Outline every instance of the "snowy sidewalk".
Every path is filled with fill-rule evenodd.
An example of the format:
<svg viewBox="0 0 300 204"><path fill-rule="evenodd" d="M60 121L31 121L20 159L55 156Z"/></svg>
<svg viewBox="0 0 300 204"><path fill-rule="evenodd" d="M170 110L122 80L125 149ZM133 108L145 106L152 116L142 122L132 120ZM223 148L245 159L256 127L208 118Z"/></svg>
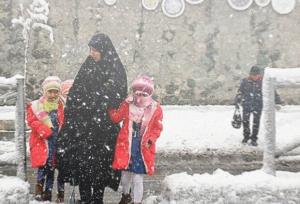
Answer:
<svg viewBox="0 0 300 204"><path fill-rule="evenodd" d="M242 135L242 129L236 129L232 128L231 123L234 107L232 106L163 106L164 116L163 120L164 128L162 134L157 143L157 151L161 153L169 154L181 152L182 153L197 154L209 151L226 152L230 154L230 152L249 151L262 151L263 145L263 134L264 128L262 123L258 142L259 146L254 148L252 147L241 145ZM283 106L281 110L276 112L277 136L276 140L278 148L287 144L292 143L295 139L300 138L300 106ZM14 107L0 107L0 120L14 120ZM14 147L11 142L2 141L0 144L0 160L12 160L1 157L1 155L10 152L14 152Z"/></svg>
<svg viewBox="0 0 300 204"><path fill-rule="evenodd" d="M242 129L234 129L231 125L231 121L234 109L233 106L164 106L164 117L163 121L164 125L164 129L161 136L158 141L157 148L159 152L182 152L197 153L204 152L208 150L216 150L224 152L229 152L243 150L244 146L241 144L242 136ZM278 147L288 144L300 136L300 106L283 106L282 109L276 112L277 137L276 139ZM261 129L258 142L259 145L256 149L262 150L263 144L263 136L264 128L261 122Z"/></svg>
<svg viewBox="0 0 300 204"><path fill-rule="evenodd" d="M184 188L182 188L173 182L184 176L181 172L189 172L184 178L190 184L189 180L194 180L194 174L200 174L199 179L203 174L203 179L209 178L214 179L213 176L208 176L205 172L211 173L219 167L233 174L237 174L254 169L259 169L261 165L263 141L262 134L259 135L259 147L245 146L241 144L242 136L242 129L237 130L232 128L230 123L233 113L233 106L164 106L164 129L161 136L158 141L157 146L158 153L157 158L157 170L154 176L145 178L145 198L154 195L162 194L154 199L155 201L148 203L157 203L157 199L162 199L162 204L167 197L168 192L163 189L168 188L173 192L181 189L176 196L190 192L191 188L195 188L195 195L201 193L196 189L200 183L193 187L189 185ZM293 141L300 133L300 106L285 106L276 114L277 124L277 142L280 147ZM14 154L15 150L14 142L10 141L0 141L0 162L9 163L14 163ZM297 157L293 157L288 159L290 163L282 162L279 167L289 171L299 170L300 167L298 163L293 163ZM13 107L0 109L0 119L14 119ZM106 197L106 203L116 203L120 196L120 193L107 192ZM30 169L30 178L31 192L34 186L34 174ZM214 175L221 177L229 177L227 172L218 171ZM222 197L223 200L218 203L226 203L226 199L232 199L228 197ZM198 197L195 196L190 198L197 202ZM161 190L161 181L163 181L162 192ZM183 200L182 203L190 203ZM234 199L239 200L239 198L233 197ZM179 198L177 203L181 202ZM213 184L207 183L208 186ZM296 174L291 174L297 176Z"/></svg>

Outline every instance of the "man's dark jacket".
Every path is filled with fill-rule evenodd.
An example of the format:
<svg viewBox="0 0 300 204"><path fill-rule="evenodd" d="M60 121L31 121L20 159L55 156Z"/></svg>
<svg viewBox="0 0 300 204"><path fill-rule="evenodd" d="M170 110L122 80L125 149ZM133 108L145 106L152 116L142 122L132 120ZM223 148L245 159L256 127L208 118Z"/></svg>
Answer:
<svg viewBox="0 0 300 204"><path fill-rule="evenodd" d="M241 82L235 100L235 104L241 104L244 110L251 112L252 111L256 111L260 112L261 111L263 107L262 88L262 81L261 79L256 81L249 78L243 78ZM275 92L275 103L278 104L282 103L280 98L276 91Z"/></svg>

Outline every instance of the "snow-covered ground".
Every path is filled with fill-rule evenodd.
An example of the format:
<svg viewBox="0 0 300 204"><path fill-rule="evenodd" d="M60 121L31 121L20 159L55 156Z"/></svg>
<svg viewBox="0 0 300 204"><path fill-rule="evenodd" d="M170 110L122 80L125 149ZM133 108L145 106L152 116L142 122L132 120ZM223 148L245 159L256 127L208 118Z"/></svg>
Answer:
<svg viewBox="0 0 300 204"><path fill-rule="evenodd" d="M173 152L184 151L192 153L202 152L208 149L222 151L235 151L245 147L241 144L242 136L242 129L236 129L232 128L231 124L234 108L231 106L164 106L164 120L163 118L164 129L161 136L158 141L157 148L159 152ZM280 147L290 143L295 139L300 138L300 111L300 106L283 106L280 110L276 112L277 138L277 146ZM264 129L263 124L261 124L262 128L258 137L259 149L263 148L263 135Z"/></svg>
<svg viewBox="0 0 300 204"><path fill-rule="evenodd" d="M270 176L260 171L248 172L241 175L235 176L221 170L217 170L214 174L190 175L183 173L171 175L164 179L162 195L155 197L149 197L146 203L157 204L173 203L179 204L188 203L228 203L232 204L239 203L280 203L284 200L288 203L298 203L300 197L298 190L300 186L300 173L282 172L277 172L277 177ZM181 152L200 153L208 150L214 150L223 152L240 151L249 148L255 150L262 150L263 146L263 126L259 136L259 147L246 147L241 144L242 136L242 129L234 129L231 125L231 121L234 109L233 106L163 106L164 116L163 121L164 127L162 134L157 143L157 151L163 153ZM279 148L300 138L300 106L283 106L280 110L276 112L277 136L276 142ZM13 161L15 147L14 142L8 142L2 141L0 144L0 161ZM4 108L0 107L0 119L14 119L14 108L10 107ZM19 184L13 177L10 181L6 176L0 179L0 184L7 182ZM3 191L0 185L0 195L8 195L10 191ZM23 186L29 186L25 183L15 189L16 191L20 188L23 193Z"/></svg>
<svg viewBox="0 0 300 204"><path fill-rule="evenodd" d="M164 128L160 138L158 140L157 147L157 151L169 153L174 152L179 152L200 153L208 150L213 150L226 152L237 151L245 149L245 146L241 144L242 136L242 129L234 129L231 125L231 121L234 109L233 106L163 106L164 115L163 122ZM276 112L277 137L276 140L279 148L291 143L298 138L300 138L300 106L283 106L280 110ZM1 155L6 154L11 157L13 154L7 154L15 151L15 147L12 142L1 141L0 143L0 162L4 160L9 161L12 159L7 159ZM0 120L6 119L11 121L15 116L13 107L0 107ZM263 136L264 128L262 123L258 142L259 146L256 148L262 150L263 146Z"/></svg>
<svg viewBox="0 0 300 204"><path fill-rule="evenodd" d="M152 196L146 199L145 204L190 204L194 203L201 204L269 204L284 204L282 203L296 204L300 202L299 192L300 184L300 173L295 173L278 171L276 177L266 174L261 170L246 172L240 175L233 176L227 172L218 169L212 174L199 174L189 175L185 172L168 176L164 180L162 186L162 192L160 196Z"/></svg>
<svg viewBox="0 0 300 204"><path fill-rule="evenodd" d="M29 197L29 183L26 182L16 177L9 176L4 176L0 175L0 203L3 204L16 204L18 203L23 204L28 203Z"/></svg>

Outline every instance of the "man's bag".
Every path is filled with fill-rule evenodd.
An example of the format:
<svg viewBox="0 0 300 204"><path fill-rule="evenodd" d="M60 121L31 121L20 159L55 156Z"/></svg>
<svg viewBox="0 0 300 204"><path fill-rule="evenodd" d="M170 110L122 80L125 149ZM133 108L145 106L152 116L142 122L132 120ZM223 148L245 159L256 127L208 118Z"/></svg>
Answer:
<svg viewBox="0 0 300 204"><path fill-rule="evenodd" d="M241 128L242 119L241 116L239 108L236 108L234 112L233 118L231 122L231 123L233 127L234 128L238 129Z"/></svg>

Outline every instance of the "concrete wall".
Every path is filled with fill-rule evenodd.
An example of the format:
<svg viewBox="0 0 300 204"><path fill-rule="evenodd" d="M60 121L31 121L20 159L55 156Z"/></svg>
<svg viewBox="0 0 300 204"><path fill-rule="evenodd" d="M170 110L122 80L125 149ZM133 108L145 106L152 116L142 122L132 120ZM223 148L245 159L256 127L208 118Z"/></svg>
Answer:
<svg viewBox="0 0 300 204"><path fill-rule="evenodd" d="M73 78L88 54L88 48L87 44L91 36L97 32L104 32L110 36L127 70L129 81L142 72L155 77L157 95L164 104L230 104L234 97L241 78L247 76L250 67L255 64L274 67L300 67L300 4L297 0L296 9L287 15L280 15L275 12L270 5L265 8L260 8L254 4L245 11L237 11L232 9L225 0L206 0L200 5L186 5L185 13L180 17L175 19L170 19L163 14L160 7L154 11L148 11L142 8L141 1L133 0L119 0L115 6L109 7L101 0L89 0L85 1L75 0L49 0L50 10L48 23L54 30L54 44L50 43L46 30L36 30L31 32L28 58L27 89L29 96L37 93L41 80L48 75L57 75L64 79ZM20 33L21 29L11 27L10 19L17 16L17 12L19 1L13 0L0 0L0 39L1 43L0 54L0 75L11 75L22 70L22 64L24 60L24 47ZM300 103L300 95L298 90L286 90L278 90L282 97L289 103ZM23 0L24 5L28 4L32 0Z"/></svg>

